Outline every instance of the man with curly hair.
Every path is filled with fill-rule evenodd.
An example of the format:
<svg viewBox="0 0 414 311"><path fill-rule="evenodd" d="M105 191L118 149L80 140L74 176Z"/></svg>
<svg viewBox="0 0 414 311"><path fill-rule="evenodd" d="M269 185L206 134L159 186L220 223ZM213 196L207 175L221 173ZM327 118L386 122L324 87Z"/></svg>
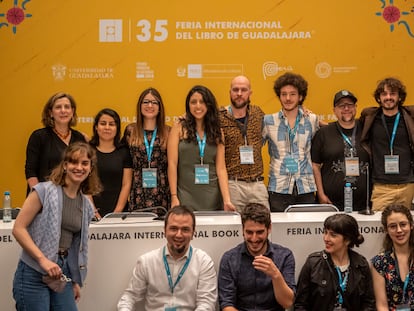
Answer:
<svg viewBox="0 0 414 311"><path fill-rule="evenodd" d="M282 105L282 108L279 112L264 116L264 127L262 133L263 139L268 142L268 149L270 157L269 180L268 188L270 208L272 212L283 212L288 205L311 203L315 203L315 196L316 186L312 169L311 153L311 141L314 135L319 128L319 118L315 114L308 112L305 113L302 105L307 95L308 83L301 75L289 72L279 77L274 84L274 90Z"/></svg>
<svg viewBox="0 0 414 311"><path fill-rule="evenodd" d="M363 129L361 137L361 144L371 156L372 166L372 178L373 186L371 199L372 201L372 209L376 211L382 210L391 203L403 205L410 208L414 193L414 173L413 169L414 139L414 106L403 106L407 95L406 89L403 83L396 78L388 77L379 82L373 96L380 107L370 107L363 110L360 119L363 124Z"/></svg>

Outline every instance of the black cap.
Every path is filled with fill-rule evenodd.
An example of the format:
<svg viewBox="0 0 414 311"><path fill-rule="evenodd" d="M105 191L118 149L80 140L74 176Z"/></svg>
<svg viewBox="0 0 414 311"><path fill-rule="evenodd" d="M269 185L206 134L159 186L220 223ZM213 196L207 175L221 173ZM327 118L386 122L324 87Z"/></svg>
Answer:
<svg viewBox="0 0 414 311"><path fill-rule="evenodd" d="M342 90L338 92L337 92L334 97L334 106L336 106L339 100L343 98L350 98L355 104L357 101L357 99L350 91L346 90Z"/></svg>

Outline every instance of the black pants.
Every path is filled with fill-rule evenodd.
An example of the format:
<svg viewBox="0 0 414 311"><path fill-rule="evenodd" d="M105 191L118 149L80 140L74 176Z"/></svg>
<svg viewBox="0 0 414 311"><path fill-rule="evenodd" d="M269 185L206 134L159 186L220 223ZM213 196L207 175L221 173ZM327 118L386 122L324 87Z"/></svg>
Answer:
<svg viewBox="0 0 414 311"><path fill-rule="evenodd" d="M298 194L294 192L293 194L282 194L274 192L269 192L269 203L271 212L283 212L289 205L300 204L315 204L315 196L314 192L302 194Z"/></svg>

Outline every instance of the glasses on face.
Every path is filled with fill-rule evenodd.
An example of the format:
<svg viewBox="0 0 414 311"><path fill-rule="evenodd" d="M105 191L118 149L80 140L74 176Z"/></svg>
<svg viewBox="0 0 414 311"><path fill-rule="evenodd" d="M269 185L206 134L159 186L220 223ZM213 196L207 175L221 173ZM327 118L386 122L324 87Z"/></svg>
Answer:
<svg viewBox="0 0 414 311"><path fill-rule="evenodd" d="M409 222L405 221L404 222L394 223L388 224L387 227L388 230L394 232L398 230L398 227L400 227L402 231L403 230L408 229L409 225Z"/></svg>
<svg viewBox="0 0 414 311"><path fill-rule="evenodd" d="M143 100L142 103L142 105L147 106L151 105L149 104L156 105L158 106L160 104L159 101L155 100Z"/></svg>
<svg viewBox="0 0 414 311"><path fill-rule="evenodd" d="M355 103L342 103L344 104L340 104L335 107L339 108L340 110L344 110L346 108L351 109L355 108Z"/></svg>

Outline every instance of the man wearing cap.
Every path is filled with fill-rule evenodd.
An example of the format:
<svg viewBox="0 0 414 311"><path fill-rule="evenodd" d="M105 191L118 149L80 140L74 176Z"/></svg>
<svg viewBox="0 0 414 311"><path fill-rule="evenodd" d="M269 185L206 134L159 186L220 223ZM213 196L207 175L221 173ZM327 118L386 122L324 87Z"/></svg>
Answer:
<svg viewBox="0 0 414 311"><path fill-rule="evenodd" d="M344 194L341 190L347 182L351 183L353 191L353 206L354 210L365 210L370 199L369 188L369 175L367 172L369 165L369 154L361 147L360 142L362 127L355 118L356 114L356 106L357 99L349 90L341 90L335 94L333 102L334 107L333 111L337 118L337 121L321 128L316 134L312 142L312 146L311 150L313 171L317 187L317 196L320 203L334 204L339 210L344 210Z"/></svg>
<svg viewBox="0 0 414 311"><path fill-rule="evenodd" d="M410 208L414 193L414 178L413 165L414 143L414 106L403 106L407 93L404 85L400 80L390 77L379 82L373 96L380 107L373 107L367 108L362 111L360 119L363 125L361 137L361 145L370 153L372 162L372 177L373 187L371 201L372 199L372 209L376 211L382 210L391 203L404 205L408 208Z"/></svg>

